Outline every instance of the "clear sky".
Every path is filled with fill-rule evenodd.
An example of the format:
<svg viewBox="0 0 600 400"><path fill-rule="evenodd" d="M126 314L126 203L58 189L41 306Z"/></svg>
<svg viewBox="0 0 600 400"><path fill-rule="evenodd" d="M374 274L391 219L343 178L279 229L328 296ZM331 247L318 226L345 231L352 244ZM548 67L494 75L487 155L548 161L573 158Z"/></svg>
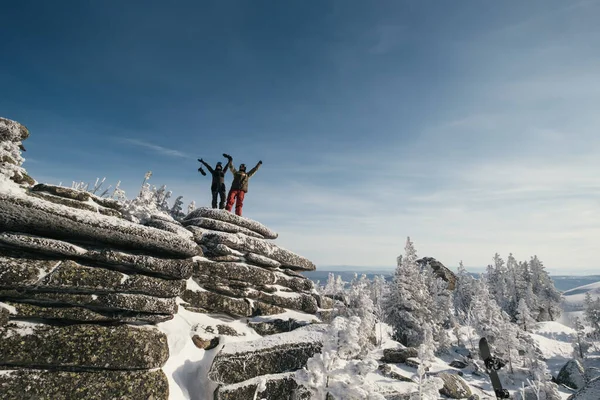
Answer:
<svg viewBox="0 0 600 400"><path fill-rule="evenodd" d="M245 214L280 232L279 244L312 259L320 267L336 265L393 266L409 234L421 256L432 256L453 267L462 259L467 267L486 266L496 251L506 257L510 251L521 261L536 253L552 273L597 272L600 237L600 112L600 1L353 1L349 0L255 1L62 0L58 1L2 1L0 16L0 115L20 121L30 128L25 167L38 181L67 184L104 177L112 184L119 180L130 196L135 195L146 171L153 171L151 182L200 205L210 204L209 179L197 173L199 156L214 164L224 151L234 156L235 164L265 162L252 179L244 208Z"/></svg>

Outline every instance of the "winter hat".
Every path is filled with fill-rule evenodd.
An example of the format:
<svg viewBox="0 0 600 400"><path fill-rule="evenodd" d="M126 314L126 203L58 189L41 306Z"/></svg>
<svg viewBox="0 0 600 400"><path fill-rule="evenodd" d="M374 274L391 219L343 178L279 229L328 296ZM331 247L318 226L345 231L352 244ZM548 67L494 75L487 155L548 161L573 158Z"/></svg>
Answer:
<svg viewBox="0 0 600 400"><path fill-rule="evenodd" d="M244 164L240 164L239 168L241 171L245 171L246 167L246 165Z"/></svg>
<svg viewBox="0 0 600 400"><path fill-rule="evenodd" d="M217 165L218 166L222 166L222 162L217 162L216 166Z"/></svg>

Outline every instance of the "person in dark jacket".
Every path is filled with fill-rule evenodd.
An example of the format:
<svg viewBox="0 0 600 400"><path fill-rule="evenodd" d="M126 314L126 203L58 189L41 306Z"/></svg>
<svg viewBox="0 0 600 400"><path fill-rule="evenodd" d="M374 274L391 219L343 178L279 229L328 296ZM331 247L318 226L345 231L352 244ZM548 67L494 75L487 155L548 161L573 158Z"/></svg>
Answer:
<svg viewBox="0 0 600 400"><path fill-rule="evenodd" d="M260 160L255 167L248 172L247 173L245 164L240 164L238 171L233 167L232 158L228 158L229 162L228 161L229 168L234 176L233 180L227 199L226 211L231 211L235 202L235 211L236 215L241 216L242 212L243 203L245 195L248 191L248 181L257 171L262 164Z"/></svg>
<svg viewBox="0 0 600 400"><path fill-rule="evenodd" d="M202 159L198 159L208 170L212 176L211 193L212 191L212 208L217 208L217 196L220 196L219 208L222 209L225 207L225 198L226 188L225 184L224 177L230 165L231 161L231 157L225 154L223 155L229 157L224 169L221 162L217 163L214 169L207 163ZM202 173L202 168L197 169Z"/></svg>

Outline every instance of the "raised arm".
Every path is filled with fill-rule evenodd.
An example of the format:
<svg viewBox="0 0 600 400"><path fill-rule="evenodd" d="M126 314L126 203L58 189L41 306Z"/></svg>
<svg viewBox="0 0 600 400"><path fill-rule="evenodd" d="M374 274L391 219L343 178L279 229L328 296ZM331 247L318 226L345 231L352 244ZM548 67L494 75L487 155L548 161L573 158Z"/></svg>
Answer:
<svg viewBox="0 0 600 400"><path fill-rule="evenodd" d="M232 159L230 159L228 163L229 164L229 168L233 175L234 173L234 176L237 172L237 171L233 165Z"/></svg>
<svg viewBox="0 0 600 400"><path fill-rule="evenodd" d="M200 161L208 170L211 174L214 172L213 168L207 163L202 159L198 159L198 161Z"/></svg>
<svg viewBox="0 0 600 400"><path fill-rule="evenodd" d="M227 154L224 153L223 156L228 160L223 170L224 175L225 174L232 164L232 157ZM231 171L234 173L236 172Z"/></svg>
<svg viewBox="0 0 600 400"><path fill-rule="evenodd" d="M259 161L255 167L251 169L248 173L248 177L252 177L257 171L262 164L262 161Z"/></svg>

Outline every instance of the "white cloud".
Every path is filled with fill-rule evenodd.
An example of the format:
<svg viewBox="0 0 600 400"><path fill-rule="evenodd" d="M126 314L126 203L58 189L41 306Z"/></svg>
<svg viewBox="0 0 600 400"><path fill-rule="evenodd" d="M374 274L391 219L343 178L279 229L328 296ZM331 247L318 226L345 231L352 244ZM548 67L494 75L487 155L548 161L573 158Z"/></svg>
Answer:
<svg viewBox="0 0 600 400"><path fill-rule="evenodd" d="M142 140L131 138L121 138L120 140L124 142L128 143L144 148L152 150L162 155L174 157L186 158L190 157L190 156L178 150L168 148L147 142Z"/></svg>

